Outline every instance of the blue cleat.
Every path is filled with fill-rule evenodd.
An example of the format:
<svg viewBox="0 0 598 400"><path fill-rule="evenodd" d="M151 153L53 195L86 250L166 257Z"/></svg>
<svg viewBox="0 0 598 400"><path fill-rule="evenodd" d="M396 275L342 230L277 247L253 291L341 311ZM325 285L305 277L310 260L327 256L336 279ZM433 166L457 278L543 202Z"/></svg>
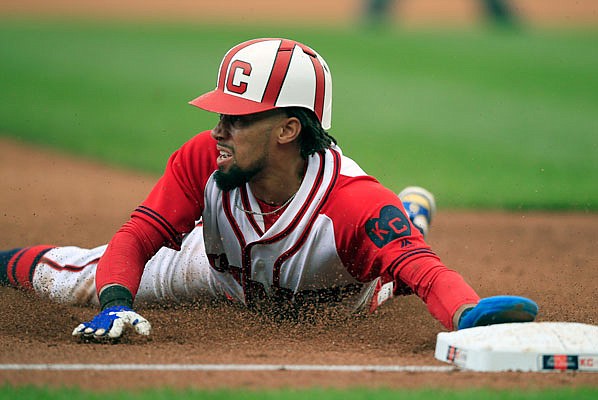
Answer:
<svg viewBox="0 0 598 400"><path fill-rule="evenodd" d="M426 237L429 231L431 222L436 210L436 205L434 196L427 190L421 187L415 186L410 186L402 190L398 195L403 204L408 216L415 227Z"/></svg>
<svg viewBox="0 0 598 400"><path fill-rule="evenodd" d="M529 299L517 296L493 296L481 300L475 307L465 310L459 319L458 330L481 326L505 323L526 322L530 322L534 321L538 312L538 307L536 303Z"/></svg>

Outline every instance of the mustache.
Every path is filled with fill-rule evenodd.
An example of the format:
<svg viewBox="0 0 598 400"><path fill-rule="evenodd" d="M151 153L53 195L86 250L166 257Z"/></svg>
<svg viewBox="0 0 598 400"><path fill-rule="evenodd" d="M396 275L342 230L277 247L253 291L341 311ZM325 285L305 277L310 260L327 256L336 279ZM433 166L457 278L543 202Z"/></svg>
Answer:
<svg viewBox="0 0 598 400"><path fill-rule="evenodd" d="M217 149L225 149L227 150L234 151L234 147L230 145L217 143Z"/></svg>

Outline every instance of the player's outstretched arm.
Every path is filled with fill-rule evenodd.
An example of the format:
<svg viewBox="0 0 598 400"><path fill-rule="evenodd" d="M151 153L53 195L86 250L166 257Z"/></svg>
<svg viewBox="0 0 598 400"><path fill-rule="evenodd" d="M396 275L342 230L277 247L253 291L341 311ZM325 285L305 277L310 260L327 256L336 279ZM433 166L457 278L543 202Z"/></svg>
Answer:
<svg viewBox="0 0 598 400"><path fill-rule="evenodd" d="M147 320L131 308L132 302L132 295L125 287L118 285L113 285L106 288L100 294L100 302L103 310L90 321L79 324L73 331L71 335L87 339L93 339L97 340L108 339L115 339L120 338L125 331L127 327L133 328L138 334L149 335L151 331L151 325Z"/></svg>

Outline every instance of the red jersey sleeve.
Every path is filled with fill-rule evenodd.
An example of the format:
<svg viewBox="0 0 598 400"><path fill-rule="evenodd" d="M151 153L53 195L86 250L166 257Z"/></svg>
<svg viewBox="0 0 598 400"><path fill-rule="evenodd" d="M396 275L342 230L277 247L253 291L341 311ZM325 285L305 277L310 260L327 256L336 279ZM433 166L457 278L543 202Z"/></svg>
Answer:
<svg viewBox="0 0 598 400"><path fill-rule="evenodd" d="M368 282L385 274L392 274L403 266L417 259L424 258L438 262L438 258L425 242L419 230L412 225L398 196L371 177L367 176L349 177L341 176L339 180L338 191L335 195L334 204L324 212L334 220L335 234L339 256L354 277L363 282ZM400 281L395 290L402 291L409 290L408 283Z"/></svg>
<svg viewBox="0 0 598 400"><path fill-rule="evenodd" d="M458 273L446 267L425 241L421 233L410 221L401 201L395 193L385 188L374 179L367 176L340 178L338 192L335 196L334 204L326 213L334 222L336 243L339 255L351 274L364 283L380 277L387 281L394 280L395 294L415 293L426 303L432 315L446 327L452 330L453 326L452 316L462 304L478 303L479 297Z"/></svg>
<svg viewBox="0 0 598 400"><path fill-rule="evenodd" d="M197 220L201 217L204 205L204 191L205 185L210 176L217 168L216 160L218 155L216 143L208 130L197 135L172 154L167 163L164 174L158 181L144 202L132 213L131 218L113 237L99 263L96 275L96 286L98 290L109 284L119 284L128 288L135 296L146 262L164 245L179 250L183 236L193 229Z"/></svg>

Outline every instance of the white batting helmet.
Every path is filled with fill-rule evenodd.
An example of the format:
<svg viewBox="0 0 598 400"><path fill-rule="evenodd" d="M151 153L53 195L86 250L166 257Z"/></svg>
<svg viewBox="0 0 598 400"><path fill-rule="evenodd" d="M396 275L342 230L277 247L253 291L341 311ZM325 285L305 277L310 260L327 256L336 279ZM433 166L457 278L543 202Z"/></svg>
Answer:
<svg viewBox="0 0 598 400"><path fill-rule="evenodd" d="M216 88L188 103L208 111L228 115L241 115L265 111L281 107L299 106L313 111L324 129L329 129L331 124L332 84L330 71L325 61L319 54L309 47L293 40L276 38L263 38L247 41L239 44L228 51L221 62Z"/></svg>

